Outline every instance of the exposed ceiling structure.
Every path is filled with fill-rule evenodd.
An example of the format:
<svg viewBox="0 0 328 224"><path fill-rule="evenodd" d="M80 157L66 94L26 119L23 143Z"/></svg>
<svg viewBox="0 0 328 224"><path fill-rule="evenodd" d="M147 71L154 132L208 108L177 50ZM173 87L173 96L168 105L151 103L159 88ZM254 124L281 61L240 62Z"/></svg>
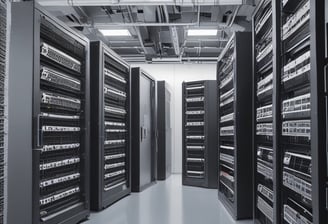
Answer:
<svg viewBox="0 0 328 224"><path fill-rule="evenodd" d="M251 27L251 15L258 1L240 0L153 0L146 1L132 0L37 0L41 5L45 6L48 11L71 27L78 29L91 39L100 39L125 59L130 62L165 63L197 62L202 63L215 62L233 32L249 30ZM201 30L218 30L214 35L191 35L187 32L194 29ZM127 32L129 35L107 36L103 35L102 30L118 30Z"/></svg>

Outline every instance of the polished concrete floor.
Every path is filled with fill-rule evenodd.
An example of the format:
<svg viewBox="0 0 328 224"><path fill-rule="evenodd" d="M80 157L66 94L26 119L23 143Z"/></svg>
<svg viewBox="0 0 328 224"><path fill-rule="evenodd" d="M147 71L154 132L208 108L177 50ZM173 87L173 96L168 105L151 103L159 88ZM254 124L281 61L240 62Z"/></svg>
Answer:
<svg viewBox="0 0 328 224"><path fill-rule="evenodd" d="M181 175L173 175L165 181L159 181L154 185L140 193L133 193L114 204L108 208L98 213L92 213L88 221L82 224L236 224L249 224L253 221L243 221L235 222L230 216L223 206L218 200L216 190L212 190L200 188L182 186L181 181Z"/></svg>

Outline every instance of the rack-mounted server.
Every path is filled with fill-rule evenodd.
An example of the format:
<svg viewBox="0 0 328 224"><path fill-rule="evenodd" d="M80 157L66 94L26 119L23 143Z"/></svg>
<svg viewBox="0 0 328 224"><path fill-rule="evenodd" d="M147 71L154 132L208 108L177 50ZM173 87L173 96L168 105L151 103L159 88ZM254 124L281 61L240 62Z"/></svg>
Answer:
<svg viewBox="0 0 328 224"><path fill-rule="evenodd" d="M183 96L183 134L182 132L183 140L183 176L182 181L183 185L195 186L211 188L217 188L217 181L218 177L217 166L217 160L218 156L216 146L217 148L217 107L217 85L215 80L204 80L206 81L183 82L182 86ZM227 132L231 132L231 130L227 130ZM226 133L223 129L222 131Z"/></svg>
<svg viewBox="0 0 328 224"><path fill-rule="evenodd" d="M132 192L140 192L155 183L157 178L157 132L156 134L157 126L156 118L157 108L157 102L156 82L154 78L139 67L134 67L131 71L131 81L132 119L132 162L131 160L132 166Z"/></svg>
<svg viewBox="0 0 328 224"><path fill-rule="evenodd" d="M89 40L75 32L59 21L47 15L47 13L34 2L20 2L11 4L11 34L10 47L9 108L8 146L10 150L8 156L8 223L43 223L47 224L60 223L76 223L88 217L89 213L89 66Z"/></svg>
<svg viewBox="0 0 328 224"><path fill-rule="evenodd" d="M0 3L0 64L0 165L0 223L5 223L6 217L7 198L6 195L5 190L7 182L7 176L6 178L7 168L6 166L7 162L6 160L7 156L7 138L5 134L8 130L5 130L5 123L7 123L7 108L5 105L7 94L6 90L7 88L7 82L8 78L7 73L7 57L8 53L7 48L7 32L8 34L7 25L7 0L1 0Z"/></svg>
<svg viewBox="0 0 328 224"><path fill-rule="evenodd" d="M251 58L247 56L251 54L251 33L247 32L236 32L229 41L219 57L217 66L218 104L218 128L219 132L218 141L218 153L219 157L218 170L218 192L219 198L235 219L244 219L253 217L252 202L252 194L253 190L252 179L252 170L248 168L252 166L251 132L249 131L252 126L252 110L249 106L252 102L252 90L248 87L252 85L252 75ZM268 117L266 110L264 110L265 117ZM262 91L266 88L265 86Z"/></svg>
<svg viewBox="0 0 328 224"><path fill-rule="evenodd" d="M274 136L275 124L274 126L275 106L274 96L275 81L273 61L274 55L274 41L275 34L273 14L275 13L272 0L266 0L260 2L253 15L253 81L254 79L253 88L253 138L254 184L253 193L254 191L253 216L257 223L266 224L274 223L274 213L276 193L274 188L275 184L275 180L274 173L276 172L274 168L274 158L275 154L274 147Z"/></svg>
<svg viewBox="0 0 328 224"><path fill-rule="evenodd" d="M157 119L158 141L157 166L157 180L165 180L170 176L171 172L171 159L172 143L171 112L171 93L169 89L168 84L164 81L157 81Z"/></svg>
<svg viewBox="0 0 328 224"><path fill-rule="evenodd" d="M100 210L110 205L116 201L131 193L130 156L130 74L130 66L115 53L100 41L95 41L90 43L90 73L92 76L91 83L91 142L92 150L90 153L90 161L91 173L90 182L91 194L90 205L92 210Z"/></svg>

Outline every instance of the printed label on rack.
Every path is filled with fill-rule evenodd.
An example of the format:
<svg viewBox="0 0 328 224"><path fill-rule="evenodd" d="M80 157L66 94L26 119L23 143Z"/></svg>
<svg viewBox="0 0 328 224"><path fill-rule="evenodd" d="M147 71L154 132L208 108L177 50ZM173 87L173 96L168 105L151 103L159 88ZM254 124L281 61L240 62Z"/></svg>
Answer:
<svg viewBox="0 0 328 224"><path fill-rule="evenodd" d="M80 127L76 127L62 126L42 126L42 131L45 132L76 132L80 131Z"/></svg>

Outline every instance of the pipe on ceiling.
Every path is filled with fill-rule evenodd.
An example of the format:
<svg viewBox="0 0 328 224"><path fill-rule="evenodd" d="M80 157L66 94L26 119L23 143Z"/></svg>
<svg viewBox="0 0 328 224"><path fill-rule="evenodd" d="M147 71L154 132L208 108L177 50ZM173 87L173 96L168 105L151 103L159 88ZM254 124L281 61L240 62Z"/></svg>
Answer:
<svg viewBox="0 0 328 224"><path fill-rule="evenodd" d="M93 1L87 0L37 0L41 5L46 6L107 6L130 5L168 5L189 6L202 5L206 6L219 5L254 5L254 0L91 0Z"/></svg>

